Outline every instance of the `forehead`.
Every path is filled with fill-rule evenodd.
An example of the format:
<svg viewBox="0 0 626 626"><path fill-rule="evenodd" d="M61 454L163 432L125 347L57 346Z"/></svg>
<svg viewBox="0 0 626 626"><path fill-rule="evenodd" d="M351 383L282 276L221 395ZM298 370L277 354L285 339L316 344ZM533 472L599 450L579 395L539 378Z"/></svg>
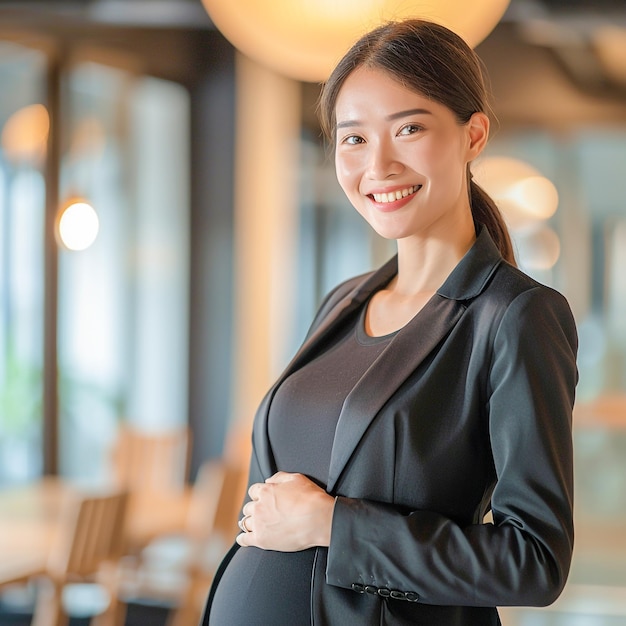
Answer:
<svg viewBox="0 0 626 626"><path fill-rule="evenodd" d="M381 69L361 67L353 71L345 80L337 96L335 111L338 124L342 117L351 117L357 112L368 112L373 113L380 111L386 114L395 109L400 110L409 105L413 108L422 107L432 108L438 105L413 89L407 87L394 77Z"/></svg>

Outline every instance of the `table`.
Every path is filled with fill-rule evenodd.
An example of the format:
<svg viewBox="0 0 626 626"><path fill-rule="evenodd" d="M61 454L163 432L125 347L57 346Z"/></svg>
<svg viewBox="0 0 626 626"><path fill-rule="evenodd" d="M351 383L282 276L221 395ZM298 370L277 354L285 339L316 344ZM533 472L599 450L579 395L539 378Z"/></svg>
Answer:
<svg viewBox="0 0 626 626"><path fill-rule="evenodd" d="M63 499L72 491L88 492L93 490L57 477L45 477L22 486L0 489L0 582L8 577L13 563L27 559L32 562L42 562L46 559L57 530ZM191 487L178 492L154 493L134 493L130 495L124 542L129 552L138 552L152 540L163 535L184 532L189 504Z"/></svg>

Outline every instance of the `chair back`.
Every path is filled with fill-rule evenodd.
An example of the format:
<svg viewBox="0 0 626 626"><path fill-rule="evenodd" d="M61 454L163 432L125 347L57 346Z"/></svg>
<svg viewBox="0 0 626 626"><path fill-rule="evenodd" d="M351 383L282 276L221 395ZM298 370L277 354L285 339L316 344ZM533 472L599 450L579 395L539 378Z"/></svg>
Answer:
<svg viewBox="0 0 626 626"><path fill-rule="evenodd" d="M206 461L200 468L193 488L188 515L187 531L190 536L197 541L202 541L217 533L226 541L231 541L239 531L237 525L238 515L245 493L247 472L241 468L223 459Z"/></svg>
<svg viewBox="0 0 626 626"><path fill-rule="evenodd" d="M117 561L122 555L124 522L127 506L128 496L126 492L115 493L93 496L70 495L64 503L57 538L49 557L48 568L50 574L58 577L83 579L94 575L104 563Z"/></svg>
<svg viewBox="0 0 626 626"><path fill-rule="evenodd" d="M161 432L146 432L126 425L121 428L113 450L113 468L114 480L118 486L131 492L177 492L184 490L188 476L191 438L188 426Z"/></svg>

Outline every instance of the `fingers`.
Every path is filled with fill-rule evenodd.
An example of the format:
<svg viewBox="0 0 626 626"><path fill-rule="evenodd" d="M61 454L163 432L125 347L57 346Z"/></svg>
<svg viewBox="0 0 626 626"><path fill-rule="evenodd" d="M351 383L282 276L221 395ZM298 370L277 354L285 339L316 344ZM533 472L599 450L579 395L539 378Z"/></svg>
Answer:
<svg viewBox="0 0 626 626"><path fill-rule="evenodd" d="M253 535L250 531L246 533L241 533L236 536L235 540L240 546L245 547L255 546Z"/></svg>
<svg viewBox="0 0 626 626"><path fill-rule="evenodd" d="M255 510L260 506L268 507L262 503L273 501L269 498L265 498L274 490L274 485L292 480L295 475L287 472L278 472L263 483L254 483L249 487L248 492L250 499L242 508L242 516L238 523L241 533L234 538L238 544L243 547L255 546L260 547L257 542L257 536L255 533Z"/></svg>
<svg viewBox="0 0 626 626"><path fill-rule="evenodd" d="M288 472L279 471L272 476L266 479L265 483L275 484L287 482L293 480L301 474L288 473Z"/></svg>
<svg viewBox="0 0 626 626"><path fill-rule="evenodd" d="M236 542L241 546L248 546L255 545L253 536L252 538L253 529L252 518L250 513L251 511L250 503L246 503L242 512L242 517L238 522L238 526L242 532L235 538ZM246 513L246 506L250 512Z"/></svg>
<svg viewBox="0 0 626 626"><path fill-rule="evenodd" d="M248 490L248 494L252 501L255 501L259 499L260 495L260 491L261 491L263 487L263 483L255 483L250 486Z"/></svg>
<svg viewBox="0 0 626 626"><path fill-rule="evenodd" d="M254 507L254 502L250 501L243 506L242 511L242 520L245 516L245 518L250 518L252 515ZM248 523L249 519L245 521ZM247 529L250 530L250 528Z"/></svg>
<svg viewBox="0 0 626 626"><path fill-rule="evenodd" d="M245 515L239 520L238 525L242 532L235 538L236 542L241 546L248 547L246 546L254 545L254 539L251 535L253 534L252 529L251 516L243 514Z"/></svg>
<svg viewBox="0 0 626 626"><path fill-rule="evenodd" d="M238 525L239 527L243 533L250 533L250 529L246 522L250 519L250 516L246 515L245 515L239 520Z"/></svg>
<svg viewBox="0 0 626 626"><path fill-rule="evenodd" d="M265 484L277 484L289 482L301 478L302 474L279 471L272 476L266 479L264 483L253 483L248 490L248 494L252 500L258 500L263 490Z"/></svg>

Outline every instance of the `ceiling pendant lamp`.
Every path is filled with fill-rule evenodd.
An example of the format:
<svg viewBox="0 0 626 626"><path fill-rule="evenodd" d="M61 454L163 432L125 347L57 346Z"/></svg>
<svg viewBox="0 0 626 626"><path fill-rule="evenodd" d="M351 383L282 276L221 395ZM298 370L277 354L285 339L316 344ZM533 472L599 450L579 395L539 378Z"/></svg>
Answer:
<svg viewBox="0 0 626 626"><path fill-rule="evenodd" d="M267 2L260 0L202 0L207 12L218 29L241 52L261 64L289 77L307 82L317 82L325 80L336 63L357 38L369 30L386 21L411 17L423 18L443 24L463 37L470 45L475 46L489 34L501 18L510 0L473 0L470 4L465 0L323 0L274 0Z"/></svg>
<svg viewBox="0 0 626 626"><path fill-rule="evenodd" d="M71 198L62 205L57 218L56 233L58 243L66 250L79 251L87 249L96 239L99 229L99 220L95 209L86 201L80 198Z"/></svg>

